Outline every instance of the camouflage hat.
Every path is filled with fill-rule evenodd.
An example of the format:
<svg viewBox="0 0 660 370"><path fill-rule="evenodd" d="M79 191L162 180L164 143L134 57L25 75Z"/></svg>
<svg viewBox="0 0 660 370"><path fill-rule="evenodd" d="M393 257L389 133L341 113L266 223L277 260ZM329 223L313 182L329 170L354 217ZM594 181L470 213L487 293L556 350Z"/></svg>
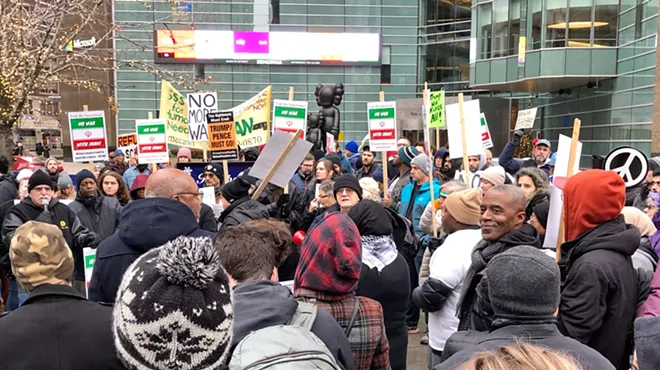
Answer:
<svg viewBox="0 0 660 370"><path fill-rule="evenodd" d="M41 222L29 221L18 228L11 242L10 256L12 271L18 281L28 293L41 284L69 284L72 279L74 264L72 253L65 240L61 231L55 226Z"/></svg>

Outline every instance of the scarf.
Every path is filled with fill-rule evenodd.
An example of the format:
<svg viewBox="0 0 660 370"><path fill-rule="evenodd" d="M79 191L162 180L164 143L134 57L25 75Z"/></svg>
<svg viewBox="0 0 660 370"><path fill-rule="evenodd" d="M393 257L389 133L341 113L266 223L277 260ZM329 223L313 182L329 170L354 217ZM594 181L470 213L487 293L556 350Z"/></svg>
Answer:
<svg viewBox="0 0 660 370"><path fill-rule="evenodd" d="M376 268L379 273L381 272L383 268L391 264L398 257L398 252L394 243L394 242L390 236L361 236L360 238L362 246L362 263L369 267L371 269Z"/></svg>

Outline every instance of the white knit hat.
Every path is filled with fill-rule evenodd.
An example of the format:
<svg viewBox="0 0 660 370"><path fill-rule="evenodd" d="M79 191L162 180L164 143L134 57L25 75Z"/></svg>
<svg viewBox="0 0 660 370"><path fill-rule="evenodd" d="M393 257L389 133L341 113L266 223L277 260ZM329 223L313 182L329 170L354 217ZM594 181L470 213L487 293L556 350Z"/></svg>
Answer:
<svg viewBox="0 0 660 370"><path fill-rule="evenodd" d="M500 166L492 166L483 171L481 175L481 179L486 180L495 186L498 185L503 185L505 181L506 174L504 168Z"/></svg>

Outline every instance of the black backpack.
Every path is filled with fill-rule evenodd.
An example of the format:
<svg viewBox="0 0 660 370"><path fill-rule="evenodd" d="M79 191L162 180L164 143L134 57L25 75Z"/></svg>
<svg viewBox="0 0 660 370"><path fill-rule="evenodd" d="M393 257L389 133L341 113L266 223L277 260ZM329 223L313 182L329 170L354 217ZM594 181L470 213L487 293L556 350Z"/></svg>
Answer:
<svg viewBox="0 0 660 370"><path fill-rule="evenodd" d="M385 207L388 212L393 229L393 235L392 235L398 251L406 260L412 260L416 255L419 248L419 239L415 233L414 227L410 221L393 210L389 208Z"/></svg>

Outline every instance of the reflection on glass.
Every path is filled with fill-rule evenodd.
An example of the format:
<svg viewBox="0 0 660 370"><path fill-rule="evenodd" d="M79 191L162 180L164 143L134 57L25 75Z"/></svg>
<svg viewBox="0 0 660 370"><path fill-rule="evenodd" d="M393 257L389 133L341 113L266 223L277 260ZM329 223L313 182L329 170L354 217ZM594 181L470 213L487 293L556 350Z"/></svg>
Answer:
<svg viewBox="0 0 660 370"><path fill-rule="evenodd" d="M486 4L482 4L477 7L478 37L477 35L478 53L478 59L487 59L491 58L492 29L492 3L488 3Z"/></svg>
<svg viewBox="0 0 660 370"><path fill-rule="evenodd" d="M565 47L566 45L567 0L548 0L546 3L546 23L548 26L546 29L545 47Z"/></svg>
<svg viewBox="0 0 660 370"><path fill-rule="evenodd" d="M572 6L569 10L569 21L568 25L564 24L560 25L560 28L564 29L568 28L568 47L591 47L590 42L592 23L591 15L592 7L590 6L577 7ZM555 26L549 23L548 28Z"/></svg>
<svg viewBox="0 0 660 370"><path fill-rule="evenodd" d="M511 19L510 27L509 50L508 55L516 55L518 52L518 45L520 34L520 4L521 0L511 0L510 5L510 21Z"/></svg>
<svg viewBox="0 0 660 370"><path fill-rule="evenodd" d="M509 43L509 17L508 10L509 0L494 0L494 5L493 39L493 48L492 57L503 57L508 55Z"/></svg>
<svg viewBox="0 0 660 370"><path fill-rule="evenodd" d="M617 25L619 9L619 5L617 1L609 0L595 0L594 46L617 46Z"/></svg>
<svg viewBox="0 0 660 370"><path fill-rule="evenodd" d="M533 0L528 2L528 17L527 21L528 25L528 29L527 33L528 37L528 50L534 50L542 48L542 42L541 40L543 31L542 22L542 2Z"/></svg>

